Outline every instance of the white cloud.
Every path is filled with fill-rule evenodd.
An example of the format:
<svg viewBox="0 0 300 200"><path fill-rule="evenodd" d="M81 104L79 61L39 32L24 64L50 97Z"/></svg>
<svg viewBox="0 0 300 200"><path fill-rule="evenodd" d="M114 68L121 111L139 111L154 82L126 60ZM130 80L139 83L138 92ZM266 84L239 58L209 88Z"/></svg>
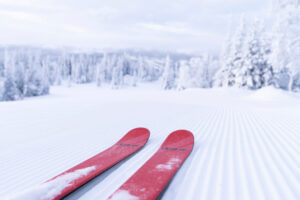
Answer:
<svg viewBox="0 0 300 200"><path fill-rule="evenodd" d="M33 5L34 3L34 1L32 0L0 0L0 6L1 4L3 5L18 6L24 6Z"/></svg>
<svg viewBox="0 0 300 200"><path fill-rule="evenodd" d="M268 5L267 1L255 0L164 0L144 0L146 1L134 0L127 1L121 0L88 0L84 1L76 0L0 0L0 25L2 32L0 43L12 43L45 44L49 45L56 44L76 46L99 47L124 47L153 48L160 49L164 48L171 49L211 50L216 49L217 52L221 47L221 43L226 34L229 22L229 15L233 14L233 27L237 25L238 17L244 12L252 16L257 15L263 18Z"/></svg>
<svg viewBox="0 0 300 200"><path fill-rule="evenodd" d="M87 9L86 13L92 16L96 16L95 17L99 16L103 18L112 17L112 16L116 16L118 11L117 10L117 9L111 7L105 6L103 7L93 8Z"/></svg>
<svg viewBox="0 0 300 200"><path fill-rule="evenodd" d="M15 11L0 10L0 16L3 17L12 18L18 20L30 22L37 23L42 23L43 21L42 17L39 15L25 12Z"/></svg>
<svg viewBox="0 0 300 200"><path fill-rule="evenodd" d="M210 35L213 33L200 30L196 30L188 27L184 24L180 23L172 24L166 24L168 25L153 23L141 23L137 25L143 28L158 32L165 32L175 34L191 36L201 36Z"/></svg>
<svg viewBox="0 0 300 200"><path fill-rule="evenodd" d="M89 33L89 31L82 27L68 24L63 25L61 27L65 30L72 33L76 33L85 34Z"/></svg>

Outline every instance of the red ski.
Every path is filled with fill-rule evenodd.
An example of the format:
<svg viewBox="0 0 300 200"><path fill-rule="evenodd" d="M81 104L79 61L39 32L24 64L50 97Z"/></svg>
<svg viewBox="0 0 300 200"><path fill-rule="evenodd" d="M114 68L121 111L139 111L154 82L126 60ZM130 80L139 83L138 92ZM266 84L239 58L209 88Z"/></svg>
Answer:
<svg viewBox="0 0 300 200"><path fill-rule="evenodd" d="M65 196L76 189L89 181L114 165L140 149L147 141L149 137L150 133L148 129L142 128L137 128L130 131L124 136L115 144L109 148L104 151L85 161L64 172L45 182L44 184L47 185L47 184L51 186L51 183L55 184L57 189L57 185L63 185L57 190L53 191L53 193L49 195L47 199L52 200L57 200Z"/></svg>
<svg viewBox="0 0 300 200"><path fill-rule="evenodd" d="M184 130L178 130L173 132L169 135L156 153L137 171L117 190L108 198L112 200L114 199L131 200L155 200L165 188L192 150L194 143L194 138L192 133L188 131Z"/></svg>

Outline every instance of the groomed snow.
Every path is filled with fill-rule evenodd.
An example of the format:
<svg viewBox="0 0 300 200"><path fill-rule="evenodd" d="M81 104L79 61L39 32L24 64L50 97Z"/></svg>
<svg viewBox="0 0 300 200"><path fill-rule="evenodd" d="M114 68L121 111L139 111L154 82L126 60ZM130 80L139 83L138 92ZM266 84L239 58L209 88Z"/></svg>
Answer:
<svg viewBox="0 0 300 200"><path fill-rule="evenodd" d="M52 88L50 96L31 98L21 101L0 103L0 197L13 196L33 186L38 185L105 149L114 143L130 129L143 126L151 131L150 139L143 149L133 156L109 170L67 197L66 200L79 199L83 200L98 199L105 199L117 189L146 161L153 155L170 132L180 128L192 131L195 136L195 145L193 151L175 176L162 198L163 200L200 199L300 199L300 155L300 95L275 90L271 87L256 92L236 89L191 89L184 91L162 91L149 85L138 88L111 90L107 88L98 88L92 85L75 86L71 88L62 86Z"/></svg>

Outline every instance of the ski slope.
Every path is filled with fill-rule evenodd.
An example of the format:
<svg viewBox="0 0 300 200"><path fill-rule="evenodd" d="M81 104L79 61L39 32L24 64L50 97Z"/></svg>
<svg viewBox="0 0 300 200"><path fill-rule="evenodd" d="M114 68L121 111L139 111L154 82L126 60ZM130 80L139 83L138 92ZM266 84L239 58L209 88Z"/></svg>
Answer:
<svg viewBox="0 0 300 200"><path fill-rule="evenodd" d="M37 187L41 183L68 169L105 149L113 144L129 130L136 127L147 127L151 132L150 139L143 149L115 166L64 199L69 200L79 199L83 200L98 199L105 199L110 195L155 153L169 133L177 129L187 129L195 134L195 147L162 196L162 200L203 199L300 199L300 95L267 88L254 92L235 89L192 89L184 91L162 91L146 85L138 88L111 90L107 88L98 88L92 85L81 85L68 88L62 86L53 88L49 96L31 98L16 102L0 102L0 199L5 199L22 194L22 191Z"/></svg>

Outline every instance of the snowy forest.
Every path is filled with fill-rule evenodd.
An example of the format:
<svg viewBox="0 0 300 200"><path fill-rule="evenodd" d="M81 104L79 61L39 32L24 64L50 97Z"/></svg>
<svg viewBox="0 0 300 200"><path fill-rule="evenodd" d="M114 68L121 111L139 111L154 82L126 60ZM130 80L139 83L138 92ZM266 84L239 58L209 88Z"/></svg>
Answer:
<svg viewBox="0 0 300 200"><path fill-rule="evenodd" d="M22 46L6 46L0 47L0 101L18 100L27 97L44 95L49 93L51 86L66 83L70 86L74 84L94 83L99 87L107 85L114 89L125 87L134 87L147 82L160 83L163 90L181 90L189 88L236 87L254 90L271 85L277 88L296 92L300 92L300 4L298 0L284 0L276 4L273 9L273 21L272 26L265 26L263 21L259 19L248 20L243 16L237 29L229 33L221 54L217 55L204 54L195 56L186 54L174 53L126 50L94 52L90 53L84 52L78 52L68 49L56 49Z"/></svg>

